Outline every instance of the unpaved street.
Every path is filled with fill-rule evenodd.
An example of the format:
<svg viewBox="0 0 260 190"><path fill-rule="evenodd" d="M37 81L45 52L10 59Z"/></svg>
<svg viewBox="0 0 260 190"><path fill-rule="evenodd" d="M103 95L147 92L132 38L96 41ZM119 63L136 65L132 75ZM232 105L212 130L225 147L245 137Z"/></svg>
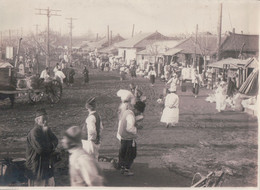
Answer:
<svg viewBox="0 0 260 190"><path fill-rule="evenodd" d="M104 172L107 186L123 186L186 187L190 186L193 175L198 172L205 176L208 172L221 168L226 171L225 178L222 186L257 186L257 152L258 148L257 137L257 119L242 112L235 112L230 109L218 114L214 104L204 101L210 91L202 88L197 99L193 97L190 88L186 92L176 91L180 99L180 121L178 126L166 129L160 122L161 108L156 101L162 93L164 86L162 82L157 80L154 87L150 87L148 79L139 78L132 81L138 84L148 99L143 124L144 128L139 131L137 140L138 154L133 166L134 176L128 177L121 175L119 171L107 168ZM117 110L120 100L115 94L120 88L127 89L131 80L120 81L117 72L102 72L90 69L90 83L85 86L81 83L80 69L77 74L75 83L73 87L63 89L63 96L61 102L52 107L43 101L36 105L29 104L26 96L17 98L14 109L10 109L8 101L0 102L0 158L8 156L13 158L24 157L26 141L26 135L33 126L35 110L42 107L46 108L49 116L50 126L60 140L65 129L73 125L82 125L87 115L84 105L87 98L96 96L98 105L97 109L100 113L103 120L104 130L102 136L102 142L100 155L117 158L119 142L116 138L117 124ZM66 186L70 184L66 168L66 160L64 156L63 162L57 165L56 176L56 185L61 186Z"/></svg>

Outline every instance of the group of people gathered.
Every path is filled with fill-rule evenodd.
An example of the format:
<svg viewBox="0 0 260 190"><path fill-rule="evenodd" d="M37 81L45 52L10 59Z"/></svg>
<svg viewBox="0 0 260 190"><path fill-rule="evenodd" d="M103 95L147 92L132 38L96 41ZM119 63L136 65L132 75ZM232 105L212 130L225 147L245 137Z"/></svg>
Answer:
<svg viewBox="0 0 260 190"><path fill-rule="evenodd" d="M88 111L88 115L82 127L76 126L71 126L63 133L63 137L61 143L63 148L69 152L69 168L70 182L71 186L104 186L105 182L102 170L98 162L100 145L101 145L103 127L101 115L96 110L96 97L91 97L86 102L85 107ZM56 151L58 144L58 139L49 126L48 119L48 114L44 108L36 111L35 120L35 126L29 132L27 137L26 160L26 166L28 170L28 186L55 186L54 173L54 162L53 156ZM130 176L134 174L130 169L137 154L137 145L135 140L137 136L137 130L143 128L137 123L143 119L142 113L144 112L146 106L144 101L141 97L142 93L135 85L131 84L129 90L124 90L122 89L117 92L117 95L121 100L118 111L118 126L117 137L120 142L118 160L113 160L113 164L116 169L120 170L120 173L125 176Z"/></svg>
<svg viewBox="0 0 260 190"><path fill-rule="evenodd" d="M59 63L57 63L53 70L54 77L53 78L57 80L63 84L65 83L68 86L73 86L74 80L75 71L72 65L71 64L68 68L63 66L63 64L61 67ZM47 82L51 80L50 68L48 67L46 67L41 73L40 78L44 79L45 82Z"/></svg>

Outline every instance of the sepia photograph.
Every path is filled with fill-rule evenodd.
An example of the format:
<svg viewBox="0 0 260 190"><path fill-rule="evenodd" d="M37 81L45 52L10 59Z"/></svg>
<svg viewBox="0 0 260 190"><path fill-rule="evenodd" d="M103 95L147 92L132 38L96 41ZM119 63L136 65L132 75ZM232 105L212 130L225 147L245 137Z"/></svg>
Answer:
<svg viewBox="0 0 260 190"><path fill-rule="evenodd" d="M55 188L82 187L91 187L100 189L125 188L224 188L259 188L258 112L259 108L259 44L260 2L256 0L182 0L0 0L0 189L21 189L45 187Z"/></svg>

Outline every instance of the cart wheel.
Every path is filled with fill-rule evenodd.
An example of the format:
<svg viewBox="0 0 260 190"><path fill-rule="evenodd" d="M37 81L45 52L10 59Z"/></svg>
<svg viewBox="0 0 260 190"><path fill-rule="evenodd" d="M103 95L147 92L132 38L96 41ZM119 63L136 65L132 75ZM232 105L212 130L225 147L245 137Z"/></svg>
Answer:
<svg viewBox="0 0 260 190"><path fill-rule="evenodd" d="M44 94L43 92L39 92L32 90L33 91L29 91L29 100L33 103L37 103L38 102L43 98Z"/></svg>
<svg viewBox="0 0 260 190"><path fill-rule="evenodd" d="M61 82L57 80L53 80L51 83L50 89L48 91L48 99L51 104L55 104L59 102L61 100L62 94L62 86Z"/></svg>

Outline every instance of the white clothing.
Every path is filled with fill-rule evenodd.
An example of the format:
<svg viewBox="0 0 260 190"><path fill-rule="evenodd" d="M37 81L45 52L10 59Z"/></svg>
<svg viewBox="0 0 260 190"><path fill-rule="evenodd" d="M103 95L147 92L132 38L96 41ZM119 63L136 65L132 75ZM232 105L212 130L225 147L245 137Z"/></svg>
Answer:
<svg viewBox="0 0 260 190"><path fill-rule="evenodd" d="M102 186L103 184L103 178L100 174L100 168L96 160L91 156L86 153L81 147L77 147L69 150L70 155L69 158L69 166L70 180L71 186Z"/></svg>
<svg viewBox="0 0 260 190"><path fill-rule="evenodd" d="M42 71L40 77L40 78L44 78L42 79L46 80L50 77L46 70L46 69Z"/></svg>
<svg viewBox="0 0 260 190"><path fill-rule="evenodd" d="M82 147L87 153L91 155L96 159L98 159L99 155L100 144L96 144L92 141L88 140L82 140Z"/></svg>
<svg viewBox="0 0 260 190"><path fill-rule="evenodd" d="M179 99L178 95L174 93L171 93L167 95L165 99L165 107L162 114L161 119L160 121L164 123L171 124L175 124L179 122Z"/></svg>
<svg viewBox="0 0 260 190"><path fill-rule="evenodd" d="M23 75L25 74L25 70L24 65L22 62L19 66L19 73Z"/></svg>
<svg viewBox="0 0 260 190"><path fill-rule="evenodd" d="M90 112L85 122L86 122L86 124L88 132L88 140L82 140L83 149L89 154L94 156L94 158L98 159L99 154L100 144L96 144L92 141L96 140L97 136L96 125L96 119L94 115L93 114L97 111L94 111ZM103 124L102 126L101 117L100 119L100 136L103 129Z"/></svg>
<svg viewBox="0 0 260 190"><path fill-rule="evenodd" d="M66 78L66 77L62 71L58 70L55 72L55 77L56 79L59 78L61 83L63 84L63 79Z"/></svg>
<svg viewBox="0 0 260 190"><path fill-rule="evenodd" d="M55 66L53 70L54 74L55 73L60 69L60 66Z"/></svg>
<svg viewBox="0 0 260 190"><path fill-rule="evenodd" d="M148 76L154 75L156 78L156 72L154 70L150 70L152 71L149 71Z"/></svg>
<svg viewBox="0 0 260 190"><path fill-rule="evenodd" d="M225 88L224 88L220 86L216 89L216 96L215 94L216 100L216 108L218 111L219 112L225 110L226 106L226 92Z"/></svg>
<svg viewBox="0 0 260 190"><path fill-rule="evenodd" d="M126 117L127 124L126 128L126 132L127 130L128 132L136 135L137 133L137 128L135 126L135 119L134 114L132 115L133 114L128 114ZM118 131L117 133L117 137L119 141L121 141L121 137ZM119 122L118 126L122 125L121 124L121 120L119 120Z"/></svg>
<svg viewBox="0 0 260 190"><path fill-rule="evenodd" d="M170 84L170 89L177 89L178 78L176 77L175 79L174 77L170 79L167 83L168 84Z"/></svg>

